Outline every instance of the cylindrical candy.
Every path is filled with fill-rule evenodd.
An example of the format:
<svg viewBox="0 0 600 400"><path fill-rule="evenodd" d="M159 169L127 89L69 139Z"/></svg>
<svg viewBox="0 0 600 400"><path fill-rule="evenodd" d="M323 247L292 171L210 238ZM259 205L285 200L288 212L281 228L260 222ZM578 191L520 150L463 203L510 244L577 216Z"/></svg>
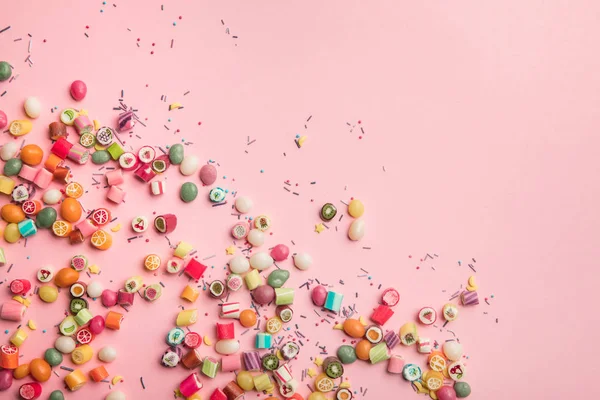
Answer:
<svg viewBox="0 0 600 400"><path fill-rule="evenodd" d="M458 316L458 310L457 306L451 303L448 303L444 305L443 310L443 315L446 320L451 322L452 321L456 320Z"/></svg>
<svg viewBox="0 0 600 400"><path fill-rule="evenodd" d="M124 179L123 174L121 169L116 169L105 174L107 181L108 185L119 185L123 183Z"/></svg>
<svg viewBox="0 0 600 400"><path fill-rule="evenodd" d="M182 357L182 349L176 346L170 346L163 354L161 360L161 364L166 367L173 368L177 366L180 361Z"/></svg>
<svg viewBox="0 0 600 400"><path fill-rule="evenodd" d="M200 292L195 288L189 285L186 285L180 296L181 298L193 303L199 296Z"/></svg>
<svg viewBox="0 0 600 400"><path fill-rule="evenodd" d="M412 382L420 378L421 378L422 374L421 368L419 366L412 364L408 364L404 366L402 373L404 379L410 382Z"/></svg>
<svg viewBox="0 0 600 400"><path fill-rule="evenodd" d="M106 369L103 365L102 365L90 370L89 374L91 378L94 382L99 382L107 378L109 375Z"/></svg>
<svg viewBox="0 0 600 400"><path fill-rule="evenodd" d="M179 390L181 394L185 397L189 397L200 390L203 386L199 379L198 373L192 373L185 379L180 383Z"/></svg>
<svg viewBox="0 0 600 400"><path fill-rule="evenodd" d="M23 329L19 328L11 336L9 340L12 344L18 347L20 347L24 342L27 338L28 336L27 332Z"/></svg>
<svg viewBox="0 0 600 400"><path fill-rule="evenodd" d="M399 355L393 355L388 361L387 370L389 373L396 374L401 374L403 370L405 363L404 359Z"/></svg>
<svg viewBox="0 0 600 400"><path fill-rule="evenodd" d="M152 169L151 164L146 164L142 163L139 167L134 173L135 176L139 179L144 182L149 182L156 176L156 172Z"/></svg>
<svg viewBox="0 0 600 400"><path fill-rule="evenodd" d="M135 123L134 114L132 111L127 111L119 115L118 122L118 131L122 133L130 130L134 128Z"/></svg>
<svg viewBox="0 0 600 400"><path fill-rule="evenodd" d="M177 219L176 215L172 214L165 214L159 216L155 218L154 223L155 228L158 232L168 234L174 231L177 225Z"/></svg>
<svg viewBox="0 0 600 400"><path fill-rule="evenodd" d="M66 376L64 380L66 384L70 391L74 391L78 390L82 387L87 383L87 378L85 374L80 370L76 369Z"/></svg>
<svg viewBox="0 0 600 400"><path fill-rule="evenodd" d="M75 118L74 123L75 128L78 134L81 135L88 133L92 133L94 129L93 130L93 125L88 116L80 114L79 116Z"/></svg>
<svg viewBox="0 0 600 400"><path fill-rule="evenodd" d="M121 324L124 318L123 314L117 313L118 312L109 311L105 319L105 326L110 329L116 330L120 330Z"/></svg>
<svg viewBox="0 0 600 400"><path fill-rule="evenodd" d="M18 175L19 177L20 178L29 182L33 182L38 172L38 169L34 168L25 164L23 164L20 171ZM13 194L13 199L14 197L14 192ZM20 200L23 201L25 200Z"/></svg>
<svg viewBox="0 0 600 400"><path fill-rule="evenodd" d="M104 146L108 146L109 145L113 142L114 134L112 129L108 127L102 127L97 131L96 135L96 139L100 145Z"/></svg>
<svg viewBox="0 0 600 400"><path fill-rule="evenodd" d="M236 371L241 369L241 359L239 355L228 355L221 358L221 368L222 372L231 372Z"/></svg>
<svg viewBox="0 0 600 400"><path fill-rule="evenodd" d="M185 339L185 331L179 327L175 327L168 332L166 339L167 344L169 344L169 346L177 346L183 343Z"/></svg>
<svg viewBox="0 0 600 400"><path fill-rule="evenodd" d="M54 154L49 154L44 164L44 168L50 172L54 172L58 166L60 166L63 161L64 160ZM53 173L52 176L53 178Z"/></svg>
<svg viewBox="0 0 600 400"><path fill-rule="evenodd" d="M19 390L19 394L22 399L27 400L34 400L40 397L42 393L42 385L37 382L30 382L24 384L20 386Z"/></svg>
<svg viewBox="0 0 600 400"><path fill-rule="evenodd" d="M53 178L53 174L49 171L44 168L40 168L37 173L33 181L34 184L40 188L43 189L47 188L48 186L51 182Z"/></svg>
<svg viewBox="0 0 600 400"><path fill-rule="evenodd" d="M197 309L190 309L188 310L184 310L180 312L179 313L176 320L176 324L178 327L182 327L189 326L197 322Z"/></svg>
<svg viewBox="0 0 600 400"><path fill-rule="evenodd" d="M293 378L291 374L291 371L288 365L289 364L285 364L273 371L273 375L277 380L280 383L285 383L291 381Z"/></svg>
<svg viewBox="0 0 600 400"><path fill-rule="evenodd" d="M203 275L207 268L207 266L199 262L195 259L191 258L188 262L184 269L184 272L190 277L195 280L199 280Z"/></svg>
<svg viewBox="0 0 600 400"><path fill-rule="evenodd" d="M243 354L244 364L247 371L260 371L262 367L260 354L256 351L251 351L249 352L243 352Z"/></svg>
<svg viewBox="0 0 600 400"><path fill-rule="evenodd" d="M225 394L222 389L218 388L216 388L211 395L209 399L210 400L228 400L227 396Z"/></svg>
<svg viewBox="0 0 600 400"><path fill-rule="evenodd" d="M275 294L276 298L275 301L276 305L288 305L293 304L294 298L294 293L295 293L293 288L276 288L275 290Z"/></svg>
<svg viewBox="0 0 600 400"><path fill-rule="evenodd" d="M272 336L268 333L264 333L260 332L262 333L257 333L255 343L255 347L259 349L267 349L271 347L272 341Z"/></svg>
<svg viewBox="0 0 600 400"><path fill-rule="evenodd" d="M369 358L372 364L374 364L383 361L388 360L390 357L389 351L387 345L382 342L370 348L369 354Z"/></svg>
<svg viewBox="0 0 600 400"><path fill-rule="evenodd" d="M478 295L476 291L463 291L460 296L462 304L465 306L476 305L480 304L479 303Z"/></svg>
<svg viewBox="0 0 600 400"><path fill-rule="evenodd" d="M21 321L27 309L24 305L14 301L10 301L2 304L2 307L0 311L0 319L11 321Z"/></svg>
<svg viewBox="0 0 600 400"><path fill-rule="evenodd" d="M220 317L223 318L227 318L238 319L240 315L240 303L238 302L231 302L227 303L223 303L221 306Z"/></svg>
<svg viewBox="0 0 600 400"><path fill-rule="evenodd" d="M70 151L73 146L73 144L69 142L64 138L60 138L52 145L51 149L51 153L57 156L63 160L66 159L69 154Z"/></svg>
<svg viewBox="0 0 600 400"><path fill-rule="evenodd" d="M243 399L244 397L244 391L235 381L231 381L223 388L223 392L227 397L228 400L236 400Z"/></svg>
<svg viewBox="0 0 600 400"><path fill-rule="evenodd" d="M60 122L53 122L49 124L49 135L51 140L58 140L61 138L65 138L65 140L68 136L68 133L65 125Z"/></svg>
<svg viewBox="0 0 600 400"><path fill-rule="evenodd" d="M231 233L233 237L237 240L241 240L247 237L248 234L250 229L249 230L249 225L245 222L237 222L233 227Z"/></svg>
<svg viewBox="0 0 600 400"><path fill-rule="evenodd" d="M239 341L234 339L227 339L223 340L220 340L216 343L215 347L215 351L220 354L227 355L233 354L239 351L240 345Z"/></svg>
<svg viewBox="0 0 600 400"><path fill-rule="evenodd" d="M0 367L7 369L11 369L9 370L16 369L19 365L19 350L17 346L11 345L2 345L0 348Z"/></svg>
<svg viewBox="0 0 600 400"><path fill-rule="evenodd" d="M181 241L180 241L176 247L173 254L177 257L183 259L193 250L193 245L187 242Z"/></svg>
<svg viewBox="0 0 600 400"><path fill-rule="evenodd" d="M260 275L258 270L254 269L253 269L245 275L244 279L249 290L253 290L262 285L262 279Z"/></svg>
<svg viewBox="0 0 600 400"><path fill-rule="evenodd" d="M87 308L83 308L74 316L75 320L79 326L83 326L87 324L93 317L91 313Z"/></svg>
<svg viewBox="0 0 600 400"><path fill-rule="evenodd" d="M83 364L91 360L93 356L94 352L91 346L86 344L76 348L71 354L72 362L77 365Z"/></svg>
<svg viewBox="0 0 600 400"><path fill-rule="evenodd" d="M211 378L215 378L218 370L219 362L215 359L211 357L205 357L202 365L202 369L201 370L203 374Z"/></svg>
<svg viewBox="0 0 600 400"><path fill-rule="evenodd" d="M89 156L89 150L79 144L74 144L70 149L67 156L70 160L82 165L88 162Z"/></svg>
<svg viewBox="0 0 600 400"><path fill-rule="evenodd" d="M234 339L235 337L234 322L229 322L231 323L216 323L216 327L217 339L220 340L230 339Z"/></svg>
<svg viewBox="0 0 600 400"><path fill-rule="evenodd" d="M261 374L253 377L254 384L255 388L255 390L261 392L259 391L269 390L273 388L273 384L269 376L265 373Z"/></svg>
<svg viewBox="0 0 600 400"><path fill-rule="evenodd" d="M202 364L202 358L198 349L192 349L184 355L181 361L184 366L189 369L193 369L196 368Z"/></svg>

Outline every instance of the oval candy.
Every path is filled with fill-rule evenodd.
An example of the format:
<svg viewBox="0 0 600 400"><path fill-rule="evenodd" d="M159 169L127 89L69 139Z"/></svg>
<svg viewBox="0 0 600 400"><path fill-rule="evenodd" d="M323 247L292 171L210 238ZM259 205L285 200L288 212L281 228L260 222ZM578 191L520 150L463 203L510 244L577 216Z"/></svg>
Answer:
<svg viewBox="0 0 600 400"><path fill-rule="evenodd" d="M348 231L348 237L353 241L357 241L363 238L365 233L365 224L364 220L360 219L355 219L351 224Z"/></svg>
<svg viewBox="0 0 600 400"><path fill-rule="evenodd" d="M327 290L324 286L320 285L314 287L311 293L311 298L313 302L316 306L321 307L325 304L325 300L327 296Z"/></svg>
<svg viewBox="0 0 600 400"><path fill-rule="evenodd" d="M254 268L258 270L264 270L270 268L273 264L274 260L271 256L263 252L259 252L254 254L250 258L250 265Z"/></svg>
<svg viewBox="0 0 600 400"><path fill-rule="evenodd" d="M184 149L183 145L178 143L179 144L172 145L169 149L169 159L171 163L172 164L177 165L181 164L184 158Z"/></svg>
<svg viewBox="0 0 600 400"><path fill-rule="evenodd" d="M180 164L180 172L185 176L189 176L195 173L198 169L199 161L197 157L195 156L186 156Z"/></svg>
<svg viewBox="0 0 600 400"><path fill-rule="evenodd" d="M204 185L208 186L213 184L216 181L217 177L217 169L211 164L207 164L203 166L202 166L200 170L199 175L200 179Z"/></svg>

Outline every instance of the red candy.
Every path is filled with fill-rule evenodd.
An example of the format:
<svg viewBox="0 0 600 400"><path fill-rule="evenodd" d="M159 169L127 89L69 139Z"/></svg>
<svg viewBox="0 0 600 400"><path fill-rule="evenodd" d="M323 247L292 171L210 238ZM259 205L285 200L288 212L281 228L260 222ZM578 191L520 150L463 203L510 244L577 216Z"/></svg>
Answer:
<svg viewBox="0 0 600 400"><path fill-rule="evenodd" d="M6 114L1 110L0 111L0 129L4 129L7 125L8 122Z"/></svg>
<svg viewBox="0 0 600 400"><path fill-rule="evenodd" d="M19 394L23 400L32 400L36 399L40 397L42 392L42 387L40 383L36 382L31 382L22 385L19 390Z"/></svg>
<svg viewBox="0 0 600 400"><path fill-rule="evenodd" d="M371 316L370 319L377 324L382 326L393 316L394 312L388 306L384 305L379 305L375 310Z"/></svg>
<svg viewBox="0 0 600 400"><path fill-rule="evenodd" d="M51 153L54 154L63 160L66 159L70 151L73 146L73 144L69 142L65 139L64 138L60 138L55 142L51 148Z"/></svg>
<svg viewBox="0 0 600 400"><path fill-rule="evenodd" d="M191 258L184 270L185 273L192 278L196 280L199 280L202 276L207 268L207 267L196 260Z"/></svg>
<svg viewBox="0 0 600 400"><path fill-rule="evenodd" d="M99 334L104 330L105 326L105 321L103 317L99 315L92 318L89 324L89 329L94 335Z"/></svg>
<svg viewBox="0 0 600 400"><path fill-rule="evenodd" d="M384 305L392 307L398 304L400 296L397 290L392 288L388 288L383 291L381 301Z"/></svg>
<svg viewBox="0 0 600 400"><path fill-rule="evenodd" d="M83 81L79 80L75 80L71 85L70 89L70 93L74 100L79 101L83 100L85 97L87 93L87 87L86 85Z"/></svg>
<svg viewBox="0 0 600 400"><path fill-rule="evenodd" d="M278 244L271 250L270 254L273 259L278 262L283 261L287 259L289 255L289 250L288 246L282 244Z"/></svg>
<svg viewBox="0 0 600 400"><path fill-rule="evenodd" d="M200 334L199 334L195 332L188 332L185 337L184 340L184 345L189 348L194 349L195 349L201 346L202 340Z"/></svg>
<svg viewBox="0 0 600 400"><path fill-rule="evenodd" d="M211 395L209 399L210 400L228 400L228 398L220 388L217 388Z"/></svg>
<svg viewBox="0 0 600 400"><path fill-rule="evenodd" d="M216 324L217 336L218 340L234 339L235 337L234 325L233 322L229 322L231 323L218 323Z"/></svg>
<svg viewBox="0 0 600 400"><path fill-rule="evenodd" d="M18 295L23 295L27 293L31 288L31 284L29 280L23 279L14 279L10 284L10 289L13 294Z"/></svg>

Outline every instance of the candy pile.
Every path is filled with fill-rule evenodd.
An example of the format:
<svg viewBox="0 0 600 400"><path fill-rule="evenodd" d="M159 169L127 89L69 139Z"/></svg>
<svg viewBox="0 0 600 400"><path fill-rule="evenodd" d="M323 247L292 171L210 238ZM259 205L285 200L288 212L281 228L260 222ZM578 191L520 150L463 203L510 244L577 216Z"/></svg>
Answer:
<svg viewBox="0 0 600 400"><path fill-rule="evenodd" d="M18 351L27 341L28 331L21 325L9 336L9 343L0 347L0 391L9 389L14 381L31 377L32 381L19 386L21 399L37 399L42 395L43 385L57 365L70 373L64 377L65 388L73 393L91 381L116 384L123 378L118 375L111 377L106 366L117 358L117 350L112 345L96 350L92 341L106 329L119 330L124 322L122 309L128 312L138 296L149 302L158 301L165 285L156 278L160 269L187 280L179 297L192 306L173 315L173 325L166 337L166 348L155 355L164 368L184 368L191 371L177 386L174 394L189 400L198 400L206 379L213 379L220 373L236 373L235 379L211 392L209 400L240 400L250 391L301 400L300 383L307 377L315 378L307 400L324 400L330 391L339 400L349 400L358 395L344 378L344 366L362 360L374 364L387 361L387 372L401 375L419 393L428 394L432 399L449 400L470 396L471 388L464 380L466 368L461 344L457 341L446 341L439 352L437 342L419 335L417 324L432 325L437 321L437 308L423 307L415 317L397 330L383 330L400 301L400 294L393 288L384 290L368 324L363 317L352 318L343 307L344 294L319 284L310 293L313 304L333 318L344 317L344 322L333 326L351 338L353 343L340 346L335 355L313 360L322 371L294 369L293 363L302 348L304 336L296 330L296 338L276 335L287 330L294 319L295 288L285 287L291 272L276 265L291 258L299 271L308 271L314 262L311 255L304 252L291 253L287 245L277 244L267 251L253 251L264 245L272 222L268 215L244 216L253 210L253 200L234 192L234 209L240 218L228 230L232 237L247 244L248 255L234 256L228 262L229 271L220 279L203 280L208 267L199 261L192 243L181 241L174 247L172 257L164 261L155 253L144 255L142 263L150 282L142 275L131 276L117 289L106 288L98 278L90 278L100 270L83 254L73 256L68 265L56 271L47 265L39 269L34 293L45 303L57 302L61 288L70 298L67 314L57 326L60 335L42 357L21 363ZM59 112L59 120L49 124L49 139L53 141L48 156L37 144L19 145L14 140L1 147L0 158L5 161L4 175L0 176L0 191L12 200L1 208L1 218L8 223L4 231L5 242L12 243L34 236L39 229L50 229L56 237L66 238L75 245L89 241L93 249L108 250L113 244L112 234L121 227L106 228L113 220L111 210L102 208L86 211L78 201L85 193L83 186L72 179L71 167L91 162L100 166L107 183L106 198L117 205L125 201L124 173L131 172L155 197L165 193L166 181L159 178L172 166L177 166L182 176L188 177L197 173L214 207L227 204L228 190L214 186L218 171L211 161L201 167L198 157L184 154L184 145L175 144L165 149L142 145L137 151L125 151L119 133L130 132L139 121L135 111L121 103L116 129L92 121L85 110L68 108ZM212 346L211 340L190 329L199 321L198 309L193 307L203 294L218 307L220 320L215 324L217 358L202 355L203 346ZM28 279L18 278L8 284L12 299L1 304L0 319L21 323L32 302L28 297L33 285ZM358 198L349 202L347 212L353 219L347 237L354 242L365 236L364 205ZM417 353L427 357L427 371L391 352L399 345L416 346ZM179 220L174 213L155 216L152 225L157 232L167 235L176 229ZM467 289L459 295L463 307L479 304L476 281L471 276ZM16 138L28 134L34 126L30 120L14 120L8 126L8 132ZM194 202L199 193L198 186L190 180L180 185L179 196L184 203ZM255 329L254 349L241 350L238 328ZM144 233L152 224L147 216L139 215L131 219L130 229L136 234ZM31 96L24 103L25 112L33 120L41 114L40 101ZM458 317L459 309L454 302L442 306L441 313L447 324ZM325 203L319 211L323 222L330 222L339 212L332 203ZM73 99L79 101L87 95L86 83L74 81L70 89ZM248 306L244 309L239 301L230 300L230 295L244 290L249 290ZM52 181L60 182L62 190L48 189L39 197L35 191L47 189ZM105 399L126 400L124 392L114 390ZM69 355L76 369L61 366L64 355ZM93 368L84 367L96 355L103 364ZM93 310L91 299L98 299L107 310ZM50 394L50 400L65 399L59 389ZM0 130L8 124L6 115L0 111ZM271 315L260 316L260 309L270 308ZM73 141L68 131L75 129L78 139ZM0 266L7 262L0 248ZM26 325L30 329L37 329L31 319ZM265 279L262 274L275 266Z"/></svg>

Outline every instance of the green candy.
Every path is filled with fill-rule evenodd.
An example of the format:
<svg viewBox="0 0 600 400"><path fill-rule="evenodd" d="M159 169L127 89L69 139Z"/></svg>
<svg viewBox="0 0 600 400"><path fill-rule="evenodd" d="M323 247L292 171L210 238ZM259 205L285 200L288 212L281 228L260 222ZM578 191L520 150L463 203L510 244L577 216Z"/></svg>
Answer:
<svg viewBox="0 0 600 400"><path fill-rule="evenodd" d="M171 163L172 164L177 165L181 164L184 158L184 148L182 144L174 144L176 145L172 145L169 149L169 159Z"/></svg>
<svg viewBox="0 0 600 400"><path fill-rule="evenodd" d="M45 351L44 358L49 365L53 366L57 366L61 364L63 360L63 356L59 351L54 348L50 348Z"/></svg>
<svg viewBox="0 0 600 400"><path fill-rule="evenodd" d="M111 156L109 152L105 150L98 150L93 153L91 159L92 157L92 162L97 165L99 165L103 164L107 162L111 159Z"/></svg>
<svg viewBox="0 0 600 400"><path fill-rule="evenodd" d="M57 218L57 213L55 209L51 207L45 207L37 214L36 219L36 224L38 228L50 228Z"/></svg>
<svg viewBox="0 0 600 400"><path fill-rule="evenodd" d="M337 352L337 356L340 360L342 364L351 364L355 362L357 358L356 353L354 347L353 347L349 345L343 345L338 348Z"/></svg>
<svg viewBox="0 0 600 400"><path fill-rule="evenodd" d="M1 60L0 65L0 82L8 80L11 77L12 73L12 68L11 68L9 63Z"/></svg>
<svg viewBox="0 0 600 400"><path fill-rule="evenodd" d="M198 194L198 190L197 186L193 183L189 182L185 182L181 187L180 192L180 197L183 201L187 203L192 201L195 200Z"/></svg>
<svg viewBox="0 0 600 400"><path fill-rule="evenodd" d="M281 288L285 283L288 279L290 275L289 271L277 269L270 273L268 277L268 282L267 280L268 285L274 288Z"/></svg>
<svg viewBox="0 0 600 400"><path fill-rule="evenodd" d="M12 158L7 161L4 166L4 175L9 176L14 176L18 175L21 170L23 164L21 160L17 158Z"/></svg>
<svg viewBox="0 0 600 400"><path fill-rule="evenodd" d="M49 400L64 400L65 398L61 390L56 390L52 392L49 397Z"/></svg>
<svg viewBox="0 0 600 400"><path fill-rule="evenodd" d="M454 389L456 393L457 398L464 398L468 397L471 393L471 388L469 384L465 382L456 382L454 386Z"/></svg>

